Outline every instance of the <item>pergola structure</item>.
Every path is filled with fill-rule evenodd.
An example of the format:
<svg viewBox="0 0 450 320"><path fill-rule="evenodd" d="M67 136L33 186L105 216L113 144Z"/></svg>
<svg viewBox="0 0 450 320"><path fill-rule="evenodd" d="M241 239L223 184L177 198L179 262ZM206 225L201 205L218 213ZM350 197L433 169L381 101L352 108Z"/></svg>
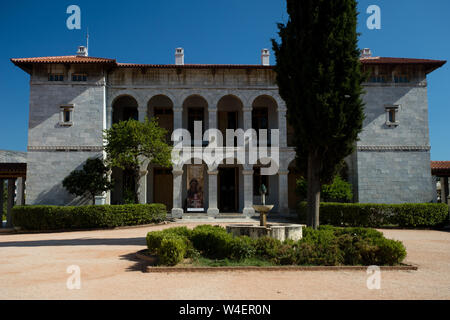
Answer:
<svg viewBox="0 0 450 320"><path fill-rule="evenodd" d="M0 217L3 217L3 208L5 179L7 182L7 196L6 200L7 202L6 227L12 227L12 221L11 219L12 209L14 205L25 205L25 186L27 166L26 161L26 153L24 152L0 151Z"/></svg>
<svg viewBox="0 0 450 320"><path fill-rule="evenodd" d="M433 161L431 162L431 166L432 176L434 176L440 178L440 198L442 203L446 203L450 205L449 179L450 175L450 161Z"/></svg>

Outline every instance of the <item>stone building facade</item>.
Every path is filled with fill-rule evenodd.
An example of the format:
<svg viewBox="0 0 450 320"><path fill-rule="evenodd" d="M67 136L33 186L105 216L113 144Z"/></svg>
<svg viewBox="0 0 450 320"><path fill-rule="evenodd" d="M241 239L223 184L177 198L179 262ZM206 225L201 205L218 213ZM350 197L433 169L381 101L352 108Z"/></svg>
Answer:
<svg viewBox="0 0 450 320"><path fill-rule="evenodd" d="M89 57L82 48L77 55L52 57L12 59L13 63L30 74L30 110L28 139L27 204L45 204L64 205L85 203L83 199L75 198L63 189L61 182L72 170L80 168L88 157L104 157L102 131L118 121L131 118L142 121L147 117L157 117L160 125L171 133L174 129L184 128L192 132L195 121L203 121L203 132L210 128L217 128L223 132L227 129L279 129L279 169L277 175L265 176L260 174L261 166L234 161L215 165L179 163L170 169L151 166L141 172L141 203L163 202L176 217L191 212L203 212L213 216L223 212L238 212L248 216L254 213L252 205L261 201L258 189L261 184L268 186L267 203L275 204L274 211L285 214L296 209L295 182L299 175L295 168L295 151L290 142L290 129L286 122L286 105L279 95L274 72L269 63L268 50L262 50L261 65L202 65L184 64L184 53L182 48L176 49L176 63L172 65L159 65L119 63L115 60ZM347 159L350 181L354 187L355 201L381 203L434 202L436 196L430 170L430 150L426 75L443 65L446 61L373 57L366 51L361 59L364 70L369 70L371 75L366 83L364 129L357 144L357 151ZM126 172L115 169L112 174L115 184L114 190L107 195L106 202L113 204L124 203L130 179Z"/></svg>

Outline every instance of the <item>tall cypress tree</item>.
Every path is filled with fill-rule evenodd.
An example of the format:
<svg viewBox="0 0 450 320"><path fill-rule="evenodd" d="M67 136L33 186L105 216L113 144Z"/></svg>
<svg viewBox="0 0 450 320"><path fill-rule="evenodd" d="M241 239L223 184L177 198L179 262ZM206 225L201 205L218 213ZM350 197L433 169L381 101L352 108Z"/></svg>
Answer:
<svg viewBox="0 0 450 320"><path fill-rule="evenodd" d="M361 131L364 118L362 95L364 76L361 71L357 28L357 0L287 0L287 11L290 17L286 24L278 24L281 43L272 40L277 62L275 68L280 95L287 104L287 121L293 127L295 135L294 140L297 156L297 165L307 173L308 187L308 225L317 228L319 225L320 185L331 182L344 158L353 152L358 135Z"/></svg>

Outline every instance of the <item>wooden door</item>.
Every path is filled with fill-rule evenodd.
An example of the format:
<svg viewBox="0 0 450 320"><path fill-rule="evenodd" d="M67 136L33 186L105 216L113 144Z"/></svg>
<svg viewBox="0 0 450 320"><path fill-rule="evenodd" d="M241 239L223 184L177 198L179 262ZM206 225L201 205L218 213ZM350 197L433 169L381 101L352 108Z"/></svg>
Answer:
<svg viewBox="0 0 450 320"><path fill-rule="evenodd" d="M154 195L153 200L154 203L161 203L166 205L168 211L172 210L173 202L173 179L171 169L154 169L154 178L153 191Z"/></svg>

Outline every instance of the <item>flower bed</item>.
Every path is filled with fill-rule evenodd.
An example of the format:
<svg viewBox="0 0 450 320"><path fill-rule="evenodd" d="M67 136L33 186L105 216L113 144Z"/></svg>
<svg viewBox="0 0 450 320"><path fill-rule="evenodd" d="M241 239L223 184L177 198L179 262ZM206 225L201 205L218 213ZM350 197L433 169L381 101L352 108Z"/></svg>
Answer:
<svg viewBox="0 0 450 320"><path fill-rule="evenodd" d="M358 228L342 228L323 226L316 230L308 228L304 229L303 239L296 241L288 240L283 242L267 237L255 240L248 237L234 237L226 232L224 228L218 226L202 225L191 230L185 227L170 228L163 231L151 232L147 234L147 244L149 253L158 256L159 265L173 266L181 264L190 264L208 266L222 266L233 265L250 266L257 265L278 266L282 265L315 266L367 266L371 265L386 266L400 265L406 256L406 250L401 242L384 238L382 233L372 229Z"/></svg>

